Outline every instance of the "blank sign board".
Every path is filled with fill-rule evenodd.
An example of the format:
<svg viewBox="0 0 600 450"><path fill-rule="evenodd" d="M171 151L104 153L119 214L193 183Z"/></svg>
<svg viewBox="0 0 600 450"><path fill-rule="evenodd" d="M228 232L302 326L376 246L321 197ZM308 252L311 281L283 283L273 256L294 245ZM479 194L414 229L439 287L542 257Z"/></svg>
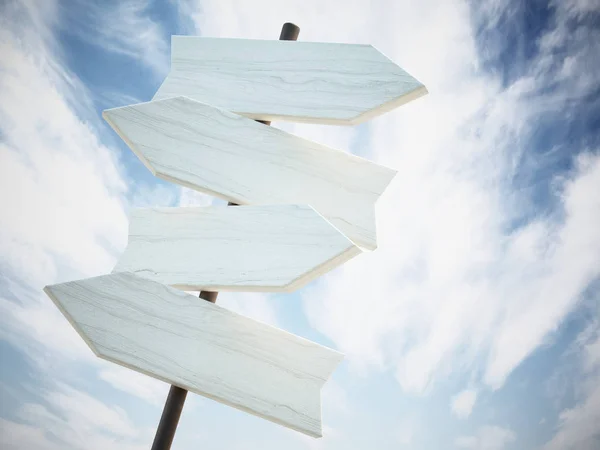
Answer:
<svg viewBox="0 0 600 450"><path fill-rule="evenodd" d="M254 119L271 120L282 120L311 123L351 125L363 122L426 94L425 86L414 78L371 45L259 40L172 36L171 51L171 71L155 95L154 101L183 95Z"/></svg>
<svg viewBox="0 0 600 450"><path fill-rule="evenodd" d="M153 377L301 432L314 437L322 436L320 389L343 357L340 353L268 325L252 320L173 288L125 272L49 286L45 291L97 356Z"/></svg>
<svg viewBox="0 0 600 450"><path fill-rule="evenodd" d="M265 206L158 208L136 208L131 211L128 246L115 267L114 272L129 272L185 290L236 291L291 292L350 259L362 251L311 207L294 205L271 205Z"/></svg>

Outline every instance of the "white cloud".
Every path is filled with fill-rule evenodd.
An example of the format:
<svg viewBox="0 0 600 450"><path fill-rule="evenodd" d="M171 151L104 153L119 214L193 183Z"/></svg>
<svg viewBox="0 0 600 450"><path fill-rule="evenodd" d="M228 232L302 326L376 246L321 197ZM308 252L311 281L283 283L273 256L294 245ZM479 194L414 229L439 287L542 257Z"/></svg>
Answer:
<svg viewBox="0 0 600 450"><path fill-rule="evenodd" d="M556 2L556 5L565 9L575 16L583 16L584 14L593 12L598 10L598 4L592 0L565 0L567 1Z"/></svg>
<svg viewBox="0 0 600 450"><path fill-rule="evenodd" d="M26 356L36 363L41 370L47 370L47 367L56 364L58 358L64 359L68 361L93 362L97 359L78 334L49 299L42 293L28 296L24 290L14 289L10 291L16 295L19 302L0 297L0 322L1 326L0 337L6 340L22 350Z"/></svg>
<svg viewBox="0 0 600 450"><path fill-rule="evenodd" d="M496 426L482 426L475 435L469 436L463 436L456 439L455 444L456 447L476 450L502 450L509 444L515 441L515 435L511 430Z"/></svg>
<svg viewBox="0 0 600 450"><path fill-rule="evenodd" d="M112 448L120 450L136 450L148 447L149 431L136 429L125 412L117 406L110 406L97 400L83 392L60 384L57 389L46 392L44 396L45 403L26 403L21 405L17 414L22 423L0 419L0 444L5 448L17 450L26 448L57 449L101 449Z"/></svg>
<svg viewBox="0 0 600 450"><path fill-rule="evenodd" d="M550 442L544 446L544 450L593 450L597 449L600 442L600 432L598 429L598 424L600 420L600 377L596 377L594 381L594 386L587 394L585 400L573 408L562 411L559 416L559 427L557 432Z"/></svg>
<svg viewBox="0 0 600 450"><path fill-rule="evenodd" d="M334 417L338 418L350 415L356 411L355 405L351 402L350 397L344 386L334 379L329 379L322 389L321 393L324 412L324 421L327 425Z"/></svg>
<svg viewBox="0 0 600 450"><path fill-rule="evenodd" d="M453 397L451 401L451 409L454 415L462 419L467 418L470 416L477 399L477 391L472 389L467 389L462 391Z"/></svg>
<svg viewBox="0 0 600 450"><path fill-rule="evenodd" d="M597 425L600 421L600 324L599 320L594 320L588 327L581 332L576 340L574 349L579 361L579 368L569 375L569 380L577 394L576 404L560 412L556 433L544 447L545 450L592 450L597 449L600 443L600 430Z"/></svg>
<svg viewBox="0 0 600 450"><path fill-rule="evenodd" d="M3 263L16 272L28 276L27 264L33 266L35 283L52 281L52 277L56 272L50 261L62 261L81 274L97 274L110 269L113 262L115 249L124 246L126 225L122 197L127 190L115 153L99 142L93 125L82 121L71 107L71 99L79 94L81 87L64 69L55 69L61 65L52 55L52 50L34 40L28 41L10 27L2 30L2 75L0 79L0 116L3 142L0 146L0 245L2 245ZM81 90L81 99L87 98L86 90ZM32 258L28 262L23 250Z"/></svg>
<svg viewBox="0 0 600 450"><path fill-rule="evenodd" d="M51 441L45 434L44 430L38 426L26 425L10 421L0 418L0 447L6 450L20 450L27 449L50 450L60 450L64 448L62 445Z"/></svg>
<svg viewBox="0 0 600 450"><path fill-rule="evenodd" d="M99 372L99 378L105 381L114 387L128 394L136 396L155 406L161 406L167 397L169 386L165 383L148 376L114 364L110 364L104 369Z"/></svg>
<svg viewBox="0 0 600 450"><path fill-rule="evenodd" d="M179 187L179 206L186 207L194 206L195 207L206 206L211 206L216 199L206 194L184 187Z"/></svg>
<svg viewBox="0 0 600 450"><path fill-rule="evenodd" d="M113 434L127 438L135 437L138 433L124 411L118 407L110 407L90 396L82 392L67 386L60 386L59 389L49 392L45 396L50 406L60 410L62 418L71 425L76 430L80 430L85 433L86 428L97 428L109 430ZM35 415L39 405L25 405L21 412L21 417L28 418ZM93 414L88 413L93 410ZM39 411L45 411L40 408Z"/></svg>
<svg viewBox="0 0 600 450"><path fill-rule="evenodd" d="M132 206L137 207L166 207L173 206L176 202L178 192L176 187L162 184L157 184L151 185L141 184L136 187L136 192L131 201Z"/></svg>
<svg viewBox="0 0 600 450"><path fill-rule="evenodd" d="M421 427L418 421L413 417L409 417L402 419L396 428L396 436L399 444L404 447L410 448L414 448L415 440L417 434L421 432Z"/></svg>
<svg viewBox="0 0 600 450"><path fill-rule="evenodd" d="M585 346L583 354L584 356L584 370L587 372L591 372L600 367L600 335L599 333L595 340Z"/></svg>
<svg viewBox="0 0 600 450"><path fill-rule="evenodd" d="M35 1L20 4L12 2L4 8L0 36L0 98L0 129L3 137L0 147L0 266L5 277L5 289L13 298L4 295L1 300L3 337L22 349L39 364L46 364L48 348L56 355L89 361L93 355L41 290L44 285L62 280L102 274L111 270L118 252L125 246L127 229L124 198L127 188L117 154L100 142L90 106L88 92L58 57L52 29L59 20L56 5L48 1L41 9Z"/></svg>
<svg viewBox="0 0 600 450"><path fill-rule="evenodd" d="M563 226L546 236L537 236L538 242L531 242L532 247L541 244L544 248L535 261L534 274L527 266L515 267L525 271L521 275L536 276L522 286L522 291L512 293L514 299L507 311L506 319L501 323L494 337L489 365L486 374L486 381L493 386L500 386L509 372L535 348L543 343L544 337L555 329L561 321L572 309L576 303L580 294L599 274L600 254L600 235L593 224L600 220L600 199L590 194L600 182L600 157L583 156L578 162L578 176L566 184L562 194L566 219Z"/></svg>

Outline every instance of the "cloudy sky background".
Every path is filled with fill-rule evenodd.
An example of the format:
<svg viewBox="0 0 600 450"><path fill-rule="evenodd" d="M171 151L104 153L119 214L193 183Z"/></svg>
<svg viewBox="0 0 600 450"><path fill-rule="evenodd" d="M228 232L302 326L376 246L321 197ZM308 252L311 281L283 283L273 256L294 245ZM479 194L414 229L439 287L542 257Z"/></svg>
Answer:
<svg viewBox="0 0 600 450"><path fill-rule="evenodd" d="M400 172L378 204L379 250L363 255L292 295L220 294L219 304L342 351L348 356L323 391L324 438L316 440L192 394L188 397L173 449L244 449L506 449L600 449L600 64L600 8L595 0L461 2L457 1L267 1L193 0L171 1L3 0L0 12L0 446L4 449L148 449L169 386L96 358L41 290L44 285L108 273L126 244L128 210L133 206L210 205L212 198L155 179L101 119L101 110L149 100L168 71L170 34L275 39L286 20L301 26L300 40L373 44L425 84L431 94L359 127L335 127L273 123L280 128L395 168Z"/></svg>

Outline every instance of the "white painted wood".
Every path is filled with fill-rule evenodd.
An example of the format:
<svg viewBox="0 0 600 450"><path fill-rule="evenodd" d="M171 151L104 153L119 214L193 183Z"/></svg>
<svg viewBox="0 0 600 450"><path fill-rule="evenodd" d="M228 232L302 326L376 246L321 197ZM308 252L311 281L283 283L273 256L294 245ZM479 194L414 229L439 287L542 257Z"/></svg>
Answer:
<svg viewBox="0 0 600 450"><path fill-rule="evenodd" d="M340 265L362 251L311 207L294 205L270 205L264 206L161 208L140 208L131 210L128 245L113 272L132 272L140 276L185 290L236 291L291 292Z"/></svg>
<svg viewBox="0 0 600 450"><path fill-rule="evenodd" d="M344 356L340 353L268 325L255 321L183 292L129 273L119 273L45 287L45 291L97 356L271 421L315 437L322 436L320 389Z"/></svg>
<svg viewBox="0 0 600 450"><path fill-rule="evenodd" d="M406 72L371 45L238 39L209 38L189 36L172 36L171 51L171 71L155 95L154 100L178 96L186 96L254 119L294 121L312 123L349 125L363 122L426 94L426 87Z"/></svg>
<svg viewBox="0 0 600 450"><path fill-rule="evenodd" d="M143 103L104 111L103 116L153 174L161 178L240 204L307 204L314 208L357 245L369 250L376 249L376 231L373 205L395 175L396 171L344 152L293 135L221 109L215 108L184 97Z"/></svg>

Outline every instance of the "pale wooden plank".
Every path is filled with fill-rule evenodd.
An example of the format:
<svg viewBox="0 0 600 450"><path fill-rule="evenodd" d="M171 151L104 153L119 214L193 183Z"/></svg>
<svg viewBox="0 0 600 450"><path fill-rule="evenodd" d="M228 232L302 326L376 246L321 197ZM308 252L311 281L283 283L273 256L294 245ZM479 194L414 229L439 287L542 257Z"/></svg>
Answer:
<svg viewBox="0 0 600 450"><path fill-rule="evenodd" d="M320 389L343 357L340 353L268 325L247 318L183 292L129 273L119 273L49 286L44 290L91 348L97 356L271 421L315 437L322 436Z"/></svg>
<svg viewBox="0 0 600 450"><path fill-rule="evenodd" d="M349 125L363 122L426 94L426 87L371 45L263 40L212 38L189 36L172 36L171 53L171 71L155 95L154 100L178 96L186 96L254 119L291 121L312 123Z"/></svg>
<svg viewBox="0 0 600 450"><path fill-rule="evenodd" d="M215 108L184 97L170 99L143 103L104 111L103 116L153 174L161 178L240 204L306 204L313 207L351 240L364 249L372 250L376 248L376 231L373 205L394 176L396 171L355 156L293 135L221 109Z"/></svg>
<svg viewBox="0 0 600 450"><path fill-rule="evenodd" d="M269 205L264 206L161 208L136 208L131 211L128 244L113 272L128 272L184 290L290 292L301 287L360 253L360 249L349 240L311 207L294 205Z"/></svg>

